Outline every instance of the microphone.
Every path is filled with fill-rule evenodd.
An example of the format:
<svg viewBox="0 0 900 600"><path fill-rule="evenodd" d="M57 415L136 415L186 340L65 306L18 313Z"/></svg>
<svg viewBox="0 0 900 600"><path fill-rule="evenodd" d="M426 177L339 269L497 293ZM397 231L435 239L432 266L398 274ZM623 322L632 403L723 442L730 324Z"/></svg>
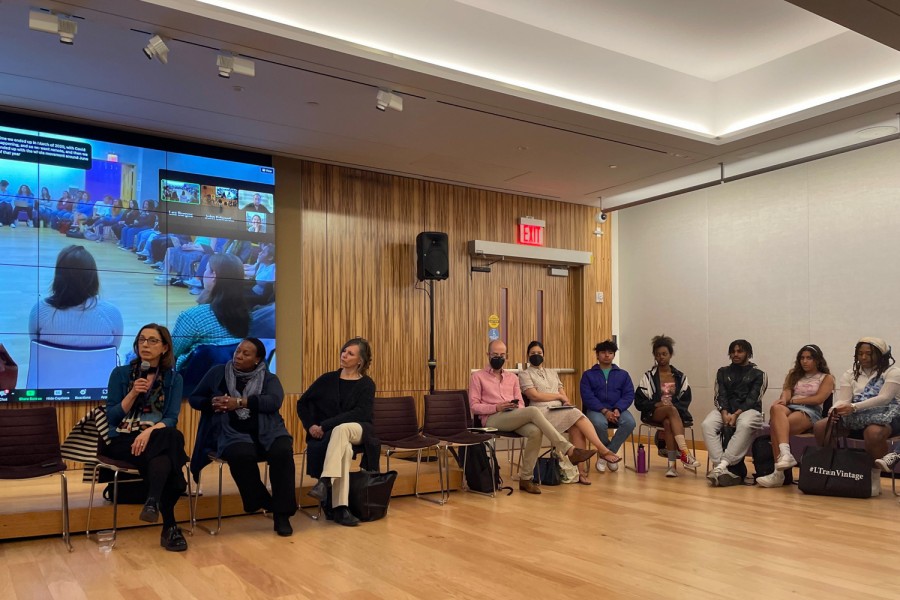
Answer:
<svg viewBox="0 0 900 600"><path fill-rule="evenodd" d="M140 378L146 378L148 374L152 367L150 363L146 361L142 361L140 369ZM143 405L146 399L147 393L145 392L141 392L136 399L135 404L141 406Z"/></svg>

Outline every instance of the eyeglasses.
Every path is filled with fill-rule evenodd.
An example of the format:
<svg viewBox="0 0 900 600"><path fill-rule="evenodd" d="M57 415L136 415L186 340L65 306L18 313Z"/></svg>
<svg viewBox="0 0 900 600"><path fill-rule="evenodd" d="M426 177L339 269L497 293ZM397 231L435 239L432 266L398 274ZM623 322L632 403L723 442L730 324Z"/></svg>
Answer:
<svg viewBox="0 0 900 600"><path fill-rule="evenodd" d="M139 337L137 341L138 345L145 344L154 345L158 344L162 341L158 338L151 338Z"/></svg>

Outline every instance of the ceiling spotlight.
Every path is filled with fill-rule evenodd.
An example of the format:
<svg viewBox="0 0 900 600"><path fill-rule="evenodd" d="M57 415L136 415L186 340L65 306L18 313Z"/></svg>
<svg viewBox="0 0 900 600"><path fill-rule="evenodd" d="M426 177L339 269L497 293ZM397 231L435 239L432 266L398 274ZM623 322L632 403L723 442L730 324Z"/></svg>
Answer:
<svg viewBox="0 0 900 600"><path fill-rule="evenodd" d="M77 32L77 23L64 16L38 10L31 10L29 14L29 28L33 30L47 33L58 34L60 42L69 45L73 44L75 36Z"/></svg>
<svg viewBox="0 0 900 600"><path fill-rule="evenodd" d="M217 61L218 73L221 78L230 78L232 73L253 77L255 76L255 63L251 60L246 59L231 55L217 55Z"/></svg>
<svg viewBox="0 0 900 600"><path fill-rule="evenodd" d="M376 98L376 108L381 111L385 111L389 108L399 112L403 110L403 98L399 95L388 90L380 89L378 90Z"/></svg>
<svg viewBox="0 0 900 600"><path fill-rule="evenodd" d="M143 48L143 52L150 61L155 57L163 64L167 64L169 49L163 38L158 35L153 35L149 40L148 44Z"/></svg>

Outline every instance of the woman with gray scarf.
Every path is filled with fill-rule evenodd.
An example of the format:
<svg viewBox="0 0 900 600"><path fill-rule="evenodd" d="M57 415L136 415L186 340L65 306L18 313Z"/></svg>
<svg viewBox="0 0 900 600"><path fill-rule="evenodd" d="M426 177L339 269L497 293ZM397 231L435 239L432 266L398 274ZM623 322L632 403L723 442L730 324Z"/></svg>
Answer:
<svg viewBox="0 0 900 600"><path fill-rule="evenodd" d="M283 401L284 393L278 377L266 369L264 344L257 338L245 338L238 346L231 361L226 364L212 367L203 378L190 398L190 405L203 413L204 418L211 418L213 424L207 433L211 438L217 455L226 461L242 498L244 510L249 513L265 510L273 513L275 532L281 536L290 536L293 532L289 519L296 511L293 441L279 412ZM258 464L262 459L268 463L272 490L270 495L260 478Z"/></svg>

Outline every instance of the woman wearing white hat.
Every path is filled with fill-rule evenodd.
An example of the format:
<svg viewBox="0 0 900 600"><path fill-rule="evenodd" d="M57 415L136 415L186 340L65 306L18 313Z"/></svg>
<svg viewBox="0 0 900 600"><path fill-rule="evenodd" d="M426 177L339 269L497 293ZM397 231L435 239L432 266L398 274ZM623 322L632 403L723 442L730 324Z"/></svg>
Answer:
<svg viewBox="0 0 900 600"><path fill-rule="evenodd" d="M856 343L854 364L841 377L830 419L839 423L851 438L863 439L867 453L878 461L879 466L890 469L897 460L897 455L889 452L888 439L900 432L900 370L895 366L890 347L883 339L872 337L863 337ZM817 442L824 445L827 420L823 419L816 424L814 430ZM881 494L880 479L880 469L875 468L872 475L872 496Z"/></svg>

